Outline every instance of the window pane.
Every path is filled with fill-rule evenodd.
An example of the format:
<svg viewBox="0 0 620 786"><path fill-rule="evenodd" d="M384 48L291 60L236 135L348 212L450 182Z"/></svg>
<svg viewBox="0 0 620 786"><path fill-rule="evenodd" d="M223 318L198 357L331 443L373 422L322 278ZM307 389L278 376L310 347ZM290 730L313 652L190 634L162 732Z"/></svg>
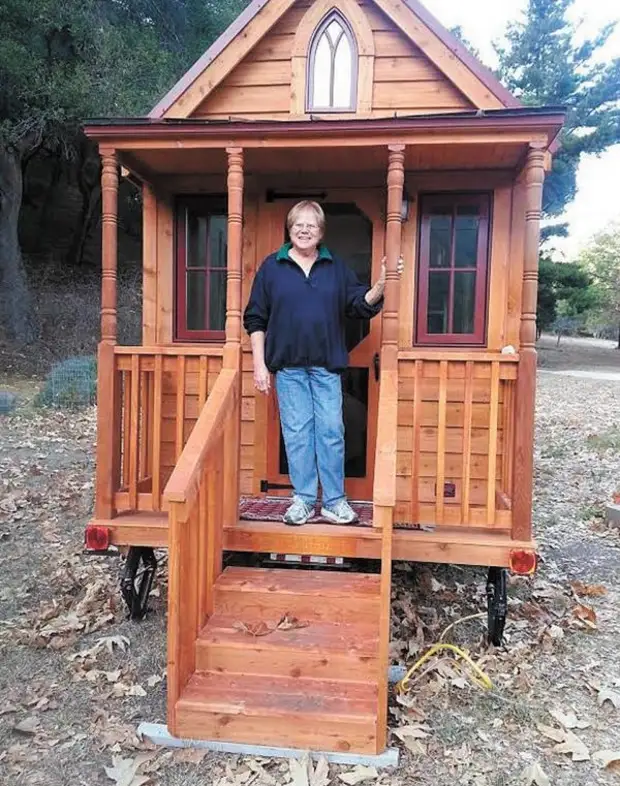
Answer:
<svg viewBox="0 0 620 786"><path fill-rule="evenodd" d="M225 268L227 265L227 216L215 215L210 217L210 267Z"/></svg>
<svg viewBox="0 0 620 786"><path fill-rule="evenodd" d="M432 215L430 219L429 260L429 266L432 268L441 268L450 267L451 261L451 232L452 220L451 216L442 216Z"/></svg>
<svg viewBox="0 0 620 786"><path fill-rule="evenodd" d="M341 26L338 21L334 20L327 26L327 34L329 37L333 46L336 47L337 44L340 37L343 33L343 30Z"/></svg>
<svg viewBox="0 0 620 786"><path fill-rule="evenodd" d="M223 331L225 327L226 297L226 283L227 279L225 271L215 272L211 271L209 279L209 321L208 330Z"/></svg>
<svg viewBox="0 0 620 786"><path fill-rule="evenodd" d="M477 261L478 236L479 230L479 218L476 216L468 216L460 214L463 208L461 208L456 218L455 231L455 267L476 267Z"/></svg>
<svg viewBox="0 0 620 786"><path fill-rule="evenodd" d="M205 318L205 296L206 272L202 271L188 271L186 275L187 288L186 286L187 326L187 330L202 330L206 329Z"/></svg>
<svg viewBox="0 0 620 786"><path fill-rule="evenodd" d="M207 263L208 218L203 215L198 215L187 209L187 252L186 267L205 267Z"/></svg>
<svg viewBox="0 0 620 786"><path fill-rule="evenodd" d="M343 34L337 47L334 64L334 80L333 107L351 109L352 59L351 46L348 38Z"/></svg>
<svg viewBox="0 0 620 786"><path fill-rule="evenodd" d="M332 78L332 72L331 49L326 32L321 37L315 50L315 55L313 67L313 83L312 108L330 108L330 86Z"/></svg>
<svg viewBox="0 0 620 786"><path fill-rule="evenodd" d="M456 272L454 275L454 297L453 320L453 332L457 334L469 334L474 332L475 298L476 272Z"/></svg>
<svg viewBox="0 0 620 786"><path fill-rule="evenodd" d="M449 300L450 272L429 272L429 279L428 309L427 324L427 329L429 334L444 334L449 332L449 324L448 320L449 310Z"/></svg>

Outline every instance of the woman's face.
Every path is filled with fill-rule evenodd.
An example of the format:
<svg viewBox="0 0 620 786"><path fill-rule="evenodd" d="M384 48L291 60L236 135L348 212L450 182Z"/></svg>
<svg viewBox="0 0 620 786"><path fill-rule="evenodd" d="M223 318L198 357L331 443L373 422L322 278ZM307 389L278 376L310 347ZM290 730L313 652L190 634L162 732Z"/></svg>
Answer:
<svg viewBox="0 0 620 786"><path fill-rule="evenodd" d="M302 252L307 252L317 247L321 239L322 235L318 222L318 218L314 211L310 209L303 209L297 216L289 231L290 238L294 248Z"/></svg>

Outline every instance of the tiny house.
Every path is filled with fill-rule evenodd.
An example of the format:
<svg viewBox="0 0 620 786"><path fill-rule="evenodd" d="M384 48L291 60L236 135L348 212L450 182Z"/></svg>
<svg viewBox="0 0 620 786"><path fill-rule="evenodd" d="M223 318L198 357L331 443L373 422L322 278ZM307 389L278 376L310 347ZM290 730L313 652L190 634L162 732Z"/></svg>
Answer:
<svg viewBox="0 0 620 786"><path fill-rule="evenodd" d="M543 181L563 119L562 110L525 108L415 0L255 0L146 117L90 121L86 133L99 144L102 161L103 241L101 331L98 361L98 433L95 514L87 529L88 543L125 545L152 570L152 547L169 548L168 727L178 737L376 754L386 749L390 576L392 559L490 566L490 600L501 594L503 570L533 571L536 554L531 525L538 244ZM327 216L326 244L368 282L376 278L384 253L388 267L384 309L377 319L347 324L348 369L343 376L347 493L362 515L358 526L338 526L318 520L296 529L281 523L282 496L291 493L275 398L254 391L250 343L242 328L242 313L258 266L285 238L285 218L292 204L304 198L320 202ZM122 172L141 184L143 199L143 345L119 347L116 337L117 193ZM223 552L296 555L301 560L380 559L381 573L225 567ZM243 632L238 624L275 624L285 614L308 622L307 626L257 638ZM399 279L396 261L402 254L405 269ZM134 575L124 588L132 596Z"/></svg>

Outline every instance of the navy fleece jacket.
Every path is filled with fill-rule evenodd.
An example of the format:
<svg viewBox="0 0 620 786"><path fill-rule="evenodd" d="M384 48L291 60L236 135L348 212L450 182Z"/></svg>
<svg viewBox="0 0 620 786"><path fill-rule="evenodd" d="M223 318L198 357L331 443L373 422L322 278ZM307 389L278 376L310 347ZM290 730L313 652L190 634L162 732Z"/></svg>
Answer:
<svg viewBox="0 0 620 786"><path fill-rule="evenodd" d="M289 257L290 242L265 259L256 274L249 301L244 313L244 327L249 334L259 331L266 332L265 361L271 373L286 367L322 367L334 372L342 372L347 366L348 360L344 330L346 317L369 319L379 313L383 304L383 299L373 306L367 304L365 297L368 287L359 283L355 274L343 261L333 256L325 246L319 246L319 255L307 278L302 268Z"/></svg>

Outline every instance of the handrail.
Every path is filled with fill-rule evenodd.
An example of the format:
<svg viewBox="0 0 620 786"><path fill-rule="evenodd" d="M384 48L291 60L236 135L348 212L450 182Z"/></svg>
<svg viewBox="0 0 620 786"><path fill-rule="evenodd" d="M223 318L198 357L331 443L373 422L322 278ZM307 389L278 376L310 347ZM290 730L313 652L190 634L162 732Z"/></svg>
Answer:
<svg viewBox="0 0 620 786"><path fill-rule="evenodd" d="M222 369L179 458L164 491L164 498L169 503L174 502L184 504L186 517L199 491L202 474L206 458L224 428L227 416L235 406L238 394L237 383L238 370Z"/></svg>
<svg viewBox="0 0 620 786"><path fill-rule="evenodd" d="M224 353L224 346L212 346L176 344L172 345L144 345L136 346L114 345L114 355L153 355L176 356L199 356L222 357Z"/></svg>

